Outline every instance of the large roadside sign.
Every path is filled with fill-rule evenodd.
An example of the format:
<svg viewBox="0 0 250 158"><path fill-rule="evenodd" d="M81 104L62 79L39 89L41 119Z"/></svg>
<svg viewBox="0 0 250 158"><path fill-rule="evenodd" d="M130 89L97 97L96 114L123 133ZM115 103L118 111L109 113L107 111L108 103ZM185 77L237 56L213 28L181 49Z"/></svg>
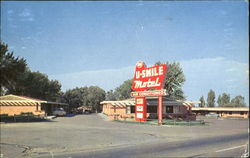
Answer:
<svg viewBox="0 0 250 158"><path fill-rule="evenodd" d="M166 90L162 89L165 83L165 78L167 67L165 64L160 65L151 67L146 67L146 65L142 62L137 62L135 70L134 78L131 89L132 88L135 92L131 92L131 96L135 97L136 102L135 109L136 117L135 115L136 121L146 121L147 115L146 96L158 96L158 121L160 125L162 122L162 96L166 95Z"/></svg>

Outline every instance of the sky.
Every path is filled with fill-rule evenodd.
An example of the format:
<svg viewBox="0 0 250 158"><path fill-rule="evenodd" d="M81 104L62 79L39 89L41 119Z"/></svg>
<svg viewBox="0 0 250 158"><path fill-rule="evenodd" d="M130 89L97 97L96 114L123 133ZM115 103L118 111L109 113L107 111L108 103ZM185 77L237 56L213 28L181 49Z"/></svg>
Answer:
<svg viewBox="0 0 250 158"><path fill-rule="evenodd" d="M1 2L1 41L7 43L10 51L14 51L14 55L25 58L29 67L33 71L37 71L47 74L49 78L59 80L63 91L77 87L81 87L93 85L98 86L107 91L116 88L126 80L133 78L136 61L144 61L147 66L153 66L156 61L171 62L175 61L180 63L186 78L183 88L187 100L198 100L202 95L206 98L209 90L213 89L217 96L225 92L230 94L232 98L238 95L244 96L247 105L249 101L249 39L248 2L244 1L131 1L124 2L118 1L106 1L102 2L90 1L66 1L10 2Z"/></svg>

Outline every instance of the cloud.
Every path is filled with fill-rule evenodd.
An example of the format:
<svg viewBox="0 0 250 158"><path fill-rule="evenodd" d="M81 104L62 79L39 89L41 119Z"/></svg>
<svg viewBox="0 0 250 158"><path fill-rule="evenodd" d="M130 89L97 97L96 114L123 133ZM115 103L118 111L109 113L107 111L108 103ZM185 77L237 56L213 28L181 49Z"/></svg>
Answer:
<svg viewBox="0 0 250 158"><path fill-rule="evenodd" d="M246 99L247 104L249 100L249 88L248 90L249 84L249 78L247 72L249 72L249 68L247 63L244 63L220 57L216 58L209 58L197 59L186 61L182 61L180 62L183 68L184 73L186 78L186 81L184 85L184 90L185 94L189 99L194 100L198 100L202 95L206 97L209 90L212 89L215 91L217 96L223 92L230 93L232 97L238 95L243 95Z"/></svg>
<svg viewBox="0 0 250 158"><path fill-rule="evenodd" d="M8 10L7 13L9 14L13 14L15 12L12 10Z"/></svg>
<svg viewBox="0 0 250 158"><path fill-rule="evenodd" d="M29 9L25 9L18 15L21 17L30 17L31 15L31 13Z"/></svg>
<svg viewBox="0 0 250 158"><path fill-rule="evenodd" d="M62 84L62 89L64 90L71 89L76 87L80 87L93 85L98 86L106 90L114 89L124 82L125 80L130 79L133 77L134 70L134 66L125 67L118 69L108 69L93 71L84 71L71 73L55 75L51 75L50 78L54 79L58 79Z"/></svg>
<svg viewBox="0 0 250 158"><path fill-rule="evenodd" d="M13 20L13 15L14 11L12 10L8 10L7 12L8 16L7 14L7 20L10 22L14 21Z"/></svg>
<svg viewBox="0 0 250 158"><path fill-rule="evenodd" d="M237 95L243 95L246 99L246 103L248 103L249 97L248 98L249 91L248 64L226 59L222 57L218 57L214 58L208 58L188 60L180 61L182 67L186 78L186 81L183 87L184 92L188 100L198 100L202 95L206 97L209 90L212 89L216 92L216 96L223 93L223 92L230 93L232 98ZM80 87L94 85L98 86L106 90L114 89L120 85L126 80L132 78L134 73L134 65L126 67L114 69L109 69L94 71L84 71L64 74L54 75L48 76L52 79L58 79L62 84L62 89L64 90L71 89L76 87ZM151 64L146 64L149 66Z"/></svg>
<svg viewBox="0 0 250 158"><path fill-rule="evenodd" d="M223 15L227 15L227 12L223 10L222 10L219 12Z"/></svg>
<svg viewBox="0 0 250 158"><path fill-rule="evenodd" d="M12 20L13 22L13 18L9 17L7 17L7 20L11 22Z"/></svg>
<svg viewBox="0 0 250 158"><path fill-rule="evenodd" d="M34 16L30 10L26 8L27 9L25 9L21 12L18 14L20 18L21 21L33 21L34 20Z"/></svg>
<svg viewBox="0 0 250 158"><path fill-rule="evenodd" d="M34 18L31 17L29 18L20 19L23 21L34 21Z"/></svg>
<svg viewBox="0 0 250 158"><path fill-rule="evenodd" d="M21 37L22 42L23 41L30 40L32 39L31 36L27 36L25 37Z"/></svg>
<svg viewBox="0 0 250 158"><path fill-rule="evenodd" d="M9 46L9 48L8 46L9 50L13 50L17 47L13 46Z"/></svg>
<svg viewBox="0 0 250 158"><path fill-rule="evenodd" d="M225 70L227 72L233 72L238 70L235 68L230 68Z"/></svg>
<svg viewBox="0 0 250 158"><path fill-rule="evenodd" d="M226 82L236 82L238 80L233 79L230 79L226 80Z"/></svg>

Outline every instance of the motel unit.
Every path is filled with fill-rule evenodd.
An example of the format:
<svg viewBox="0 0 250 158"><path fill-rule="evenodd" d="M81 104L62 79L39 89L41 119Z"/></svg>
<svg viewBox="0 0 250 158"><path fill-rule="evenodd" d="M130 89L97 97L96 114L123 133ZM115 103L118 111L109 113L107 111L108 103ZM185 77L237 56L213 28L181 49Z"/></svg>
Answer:
<svg viewBox="0 0 250 158"><path fill-rule="evenodd" d="M225 117L223 118L231 117L248 118L249 118L249 107L193 107L192 110L192 112L196 113L196 115L205 115L211 113L215 113L219 114L219 117Z"/></svg>
<svg viewBox="0 0 250 158"><path fill-rule="evenodd" d="M108 116L109 120L135 120L135 100L133 99L127 99L129 100L115 101L104 101L100 103L102 107L102 113ZM193 105L198 103L199 102L185 101L178 101L170 100L165 97L163 97L163 117L166 118L172 119L174 118L184 120L194 120L196 119L196 115L191 110ZM147 103L147 119L155 119L157 118L158 102L157 97L146 97Z"/></svg>
<svg viewBox="0 0 250 158"><path fill-rule="evenodd" d="M18 115L22 113L32 112L35 115L45 116L49 116L52 115L54 109L61 107L67 108L68 106L68 104L63 103L53 102L37 99L24 96L10 95L0 96L0 114L8 114L9 116Z"/></svg>

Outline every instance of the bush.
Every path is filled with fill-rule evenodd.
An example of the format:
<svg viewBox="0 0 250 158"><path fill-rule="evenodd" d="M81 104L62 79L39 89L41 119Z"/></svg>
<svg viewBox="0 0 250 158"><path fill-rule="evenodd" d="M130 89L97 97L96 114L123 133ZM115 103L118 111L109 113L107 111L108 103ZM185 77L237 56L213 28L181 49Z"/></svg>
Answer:
<svg viewBox="0 0 250 158"><path fill-rule="evenodd" d="M8 116L8 114L1 114L0 121L5 122L26 122L41 121L45 119L43 118L42 118L39 116L35 115L31 112L28 112L24 113L19 114L21 115Z"/></svg>
<svg viewBox="0 0 250 158"><path fill-rule="evenodd" d="M21 112L21 114L19 115L24 116L33 116L35 115L31 112Z"/></svg>
<svg viewBox="0 0 250 158"><path fill-rule="evenodd" d="M8 114L2 114L0 115L0 119L1 123L3 120L4 122L9 121L13 121L14 120L13 116L8 116Z"/></svg>
<svg viewBox="0 0 250 158"><path fill-rule="evenodd" d="M0 114L0 117L7 117L9 115L7 114Z"/></svg>

